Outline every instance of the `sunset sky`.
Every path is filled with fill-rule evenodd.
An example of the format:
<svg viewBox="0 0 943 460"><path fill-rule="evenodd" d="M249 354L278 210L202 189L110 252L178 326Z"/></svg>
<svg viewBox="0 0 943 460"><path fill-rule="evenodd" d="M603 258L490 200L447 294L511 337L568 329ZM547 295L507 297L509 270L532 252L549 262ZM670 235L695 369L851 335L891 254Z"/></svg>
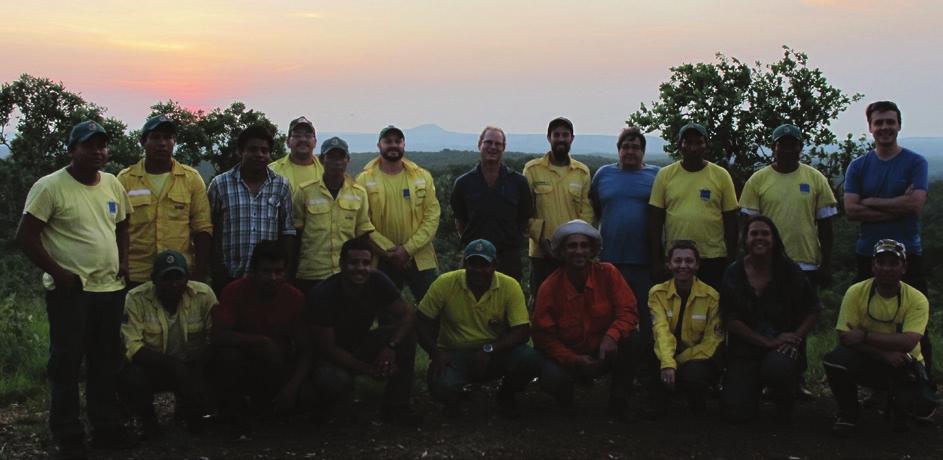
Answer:
<svg viewBox="0 0 943 460"><path fill-rule="evenodd" d="M811 64L822 69L836 87L866 95L836 122L836 132L866 132L863 110L866 100L895 99L904 111L904 136L943 135L938 113L943 79L943 36L939 32L943 1L869 0L583 1L315 1L167 1L150 3L119 1L3 1L0 31L3 55L0 81L11 81L24 73L58 80L135 128L139 128L152 103L173 98L188 107L212 109L238 100L264 112L283 129L291 118L304 114L313 119L321 130L373 132L389 122L408 127L434 122L451 131L476 132L486 124L495 124L514 132L542 132L548 120L562 114L574 120L577 133L615 133L640 103L654 100L672 65L711 61L717 51L748 61L779 59L784 44L809 54Z"/></svg>

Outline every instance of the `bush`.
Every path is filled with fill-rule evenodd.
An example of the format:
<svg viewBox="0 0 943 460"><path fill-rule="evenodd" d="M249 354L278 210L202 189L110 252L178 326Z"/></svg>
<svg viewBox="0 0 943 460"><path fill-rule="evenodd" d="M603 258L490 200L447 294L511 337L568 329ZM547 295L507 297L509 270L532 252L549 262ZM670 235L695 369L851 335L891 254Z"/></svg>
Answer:
<svg viewBox="0 0 943 460"><path fill-rule="evenodd" d="M45 352L48 341L48 327L40 307L41 303L38 297L28 298L28 296L7 295L0 299L0 318L4 319L0 324L0 403L32 395L42 387L38 384L44 377L46 356Z"/></svg>

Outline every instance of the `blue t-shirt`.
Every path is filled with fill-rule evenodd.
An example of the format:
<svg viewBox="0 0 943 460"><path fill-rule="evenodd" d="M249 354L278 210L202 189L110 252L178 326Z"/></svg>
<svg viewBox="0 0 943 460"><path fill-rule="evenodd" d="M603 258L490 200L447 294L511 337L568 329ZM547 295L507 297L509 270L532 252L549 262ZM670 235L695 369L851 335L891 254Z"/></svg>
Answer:
<svg viewBox="0 0 943 460"><path fill-rule="evenodd" d="M644 265L650 263L649 241L647 236L648 214L648 205L654 180L659 168L653 165L646 165L638 171L623 170L616 164L609 164L599 168L593 178L589 195L599 202L602 212L600 218L600 230L603 240L603 247L600 256L601 260L616 264L633 264Z"/></svg>
<svg viewBox="0 0 943 460"><path fill-rule="evenodd" d="M887 161L879 159L873 149L849 163L845 179L844 192L858 194L861 199L872 197L891 198L903 195L908 187L912 184L915 190L928 190L928 163L924 157L904 147L898 155ZM922 253L919 214L878 222L861 222L859 230L859 235L856 246L856 252L860 255L871 255L875 243L882 238L890 238L905 244L907 251L918 254Z"/></svg>

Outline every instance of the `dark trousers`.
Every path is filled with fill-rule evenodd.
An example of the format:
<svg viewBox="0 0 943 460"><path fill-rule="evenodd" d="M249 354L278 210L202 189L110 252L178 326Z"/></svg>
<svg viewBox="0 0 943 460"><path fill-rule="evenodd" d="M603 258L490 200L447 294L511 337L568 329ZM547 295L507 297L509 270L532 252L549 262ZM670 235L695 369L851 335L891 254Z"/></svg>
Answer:
<svg viewBox="0 0 943 460"><path fill-rule="evenodd" d="M730 262L729 259L723 257L721 258L702 258L700 261L700 266L697 273L698 280L699 279L713 288L719 291L723 276Z"/></svg>
<svg viewBox="0 0 943 460"><path fill-rule="evenodd" d="M523 267L521 257L522 257L520 249L511 249L497 252L496 256L497 262L496 270L515 279L520 283L523 277Z"/></svg>
<svg viewBox="0 0 943 460"><path fill-rule="evenodd" d="M432 268L419 271L414 260L410 261L408 265L405 269L395 268L386 261L381 259L377 268L385 274L391 279L398 289L402 290L404 286L408 286L417 304L421 301L429 287L437 277L436 269Z"/></svg>
<svg viewBox="0 0 943 460"><path fill-rule="evenodd" d="M857 420L859 413L857 385L890 391L892 408L899 414L910 414L914 409L918 388L914 376L908 374L910 367L894 368L866 354L844 346L839 345L823 357L823 364L829 385L838 406L841 415L851 420Z"/></svg>
<svg viewBox="0 0 943 460"><path fill-rule="evenodd" d="M308 295L311 290L324 280L311 280L295 279L290 283L300 291L306 296Z"/></svg>
<svg viewBox="0 0 943 460"><path fill-rule="evenodd" d="M387 378L382 404L386 407L400 407L408 405L412 390L416 348L416 337L412 334L405 338L397 345L395 361L397 372ZM318 396L318 405L326 410L337 403L348 400L353 388L353 377L348 370L342 368L333 363L323 362L315 368L313 380ZM393 327L381 327L371 331L357 349L352 352L353 356L362 362L371 363L390 340L395 331Z"/></svg>
<svg viewBox="0 0 943 460"><path fill-rule="evenodd" d="M633 345L629 342L638 340L637 334L633 332L632 336L619 340L617 353L608 357L603 367L596 374L590 375L580 373L576 369L564 367L552 359L546 357L540 374L541 386L548 393L556 397L558 401L569 403L574 400L574 389L576 383L582 383L591 384L595 378L611 373L610 386L610 401L624 401L631 395L633 372L635 367L633 357Z"/></svg>
<svg viewBox="0 0 943 460"><path fill-rule="evenodd" d="M119 428L121 423L117 399L117 375L122 357L120 331L125 291L99 292L53 290L46 293L46 299L50 339L50 355L48 363L48 374L51 390L49 425L54 438L60 441L80 439L84 436L84 430L79 418L79 381L81 365L84 359L87 365L87 378L86 397L88 418L95 432L105 432Z"/></svg>
<svg viewBox="0 0 943 460"><path fill-rule="evenodd" d="M245 411L245 398L248 397L254 411L263 413L272 412L271 400L281 391L292 376L296 363L297 355L283 350L278 357L267 356L258 349L251 347L238 347L229 346L217 348L210 365L212 382L218 394L220 413L225 416L239 415ZM302 411L310 409L314 400L313 386L310 376L300 385L296 401L295 411Z"/></svg>
<svg viewBox="0 0 943 460"><path fill-rule="evenodd" d="M651 267L647 265L618 264L616 266L634 294L636 300L639 319L639 329L640 338L643 344L653 344L652 319L648 303L648 295L649 291L652 286L651 271Z"/></svg>
<svg viewBox="0 0 943 460"><path fill-rule="evenodd" d="M544 257L530 257L531 266L530 281L530 287L531 299L536 299L539 288L543 281L558 268L562 266L563 262L556 258L551 256Z"/></svg>
<svg viewBox="0 0 943 460"><path fill-rule="evenodd" d="M676 370L674 392L681 392L686 399L690 409L695 412L703 412L706 408L709 387L717 381L722 369L722 365L720 357L716 355L709 359L687 361L679 365ZM672 390L661 381L661 370L656 365L649 377L649 395L652 412L660 414L664 412Z"/></svg>
<svg viewBox="0 0 943 460"><path fill-rule="evenodd" d="M538 352L525 343L509 350L492 353L483 379L484 381L503 378L504 390L517 393L524 390L526 386L533 378L541 375L546 359ZM443 369L440 375L432 378L429 385L430 392L435 399L446 404L453 404L458 403L463 386L473 381L469 372L473 357L479 349L475 348L468 350L450 350L446 351L451 363ZM545 379L540 379L541 388L549 392L545 386Z"/></svg>
<svg viewBox="0 0 943 460"><path fill-rule="evenodd" d="M796 379L800 366L797 358L791 358L775 350L770 350L759 356L729 356L726 361L727 366L722 397L723 418L733 422L745 422L756 416L763 387L768 388L780 415L788 417L791 413L795 401Z"/></svg>
<svg viewBox="0 0 943 460"><path fill-rule="evenodd" d="M907 270L903 277L902 281L915 288L929 298L928 289L928 282L921 254L911 253L907 252ZM926 364L926 370L932 382L933 380L933 357L932 342L930 339L929 322L927 329L920 341L921 351ZM872 268L872 257L856 254L857 272L853 282L858 282L873 277Z"/></svg>
<svg viewBox="0 0 943 460"><path fill-rule="evenodd" d="M185 420L192 420L210 412L211 403L206 399L194 394L194 389L209 389L208 384L205 380L204 363L193 362L187 363L188 369L187 377L189 381L181 381L172 369L161 367L149 366L133 362L126 365L119 374L120 396L126 406L131 410L133 414L144 419L153 419L155 415L153 404L155 394L159 392L170 391L174 393L177 407L182 413L176 415L180 416Z"/></svg>

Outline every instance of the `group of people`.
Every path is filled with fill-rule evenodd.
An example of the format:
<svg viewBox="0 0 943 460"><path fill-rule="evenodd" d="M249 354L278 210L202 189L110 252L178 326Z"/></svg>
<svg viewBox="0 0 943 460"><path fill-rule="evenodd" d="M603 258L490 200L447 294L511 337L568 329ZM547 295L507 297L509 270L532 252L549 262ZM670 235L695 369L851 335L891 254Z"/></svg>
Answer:
<svg viewBox="0 0 943 460"><path fill-rule="evenodd" d="M63 458L84 456L85 432L79 417L79 372L84 359L87 364L87 409L93 447L110 448L132 445L136 437L125 428L122 406L135 416L148 436L161 432L152 402L157 391L174 391L178 417L195 433L203 429L207 414L215 412L241 434L252 414L304 412L322 421L349 399L356 375L387 381L379 415L384 422L417 426L424 417L410 406L417 343L429 354L428 390L450 416L461 416L466 384L501 378L496 406L507 417L519 416L515 396L534 380L570 417L578 411L575 386L611 373L608 412L624 420L635 379L645 384L643 416L660 418L673 392L682 392L692 412L705 412L709 387L722 387L721 416L735 422L755 418L765 388L783 420L789 420L806 364L805 339L821 313L816 289L830 282L833 219L839 205L824 175L800 161L804 138L800 128L786 123L772 132L773 162L749 178L739 199L727 170L703 158L710 137L703 125L687 123L676 138L682 159L661 169L644 162L646 138L636 127L623 128L616 143L620 160L595 172L569 156L575 129L568 118L553 119L547 127L548 152L516 172L502 162L507 140L501 128L486 126L479 138L480 163L454 181L449 203L462 247L462 269L440 274L434 245L441 209L431 173L405 158L405 133L393 125L379 131L377 156L354 178L348 174L349 146L337 136L318 144L315 125L304 116L290 121L287 142L290 154L272 163L273 134L262 126L250 126L237 136L238 164L205 183L197 171L173 159L177 124L164 114L147 119L140 134L145 157L114 176L100 171L107 161L109 134L93 120L75 125L67 141L71 164L38 180L29 192L16 239L28 258L42 270L50 329L50 428ZM926 282L921 263L919 215L927 197L927 163L923 157L897 144L901 111L890 101L873 102L865 112L876 147L851 163L845 178L844 208L848 218L861 222L857 245L859 280L846 293L836 326L841 344L825 356L824 365L838 408L835 434L852 432L859 416L857 384L883 389L898 427L914 417L930 420L934 407L926 396L930 358ZM524 242L530 261L530 296L522 291ZM416 308L402 295L408 285Z"/></svg>

